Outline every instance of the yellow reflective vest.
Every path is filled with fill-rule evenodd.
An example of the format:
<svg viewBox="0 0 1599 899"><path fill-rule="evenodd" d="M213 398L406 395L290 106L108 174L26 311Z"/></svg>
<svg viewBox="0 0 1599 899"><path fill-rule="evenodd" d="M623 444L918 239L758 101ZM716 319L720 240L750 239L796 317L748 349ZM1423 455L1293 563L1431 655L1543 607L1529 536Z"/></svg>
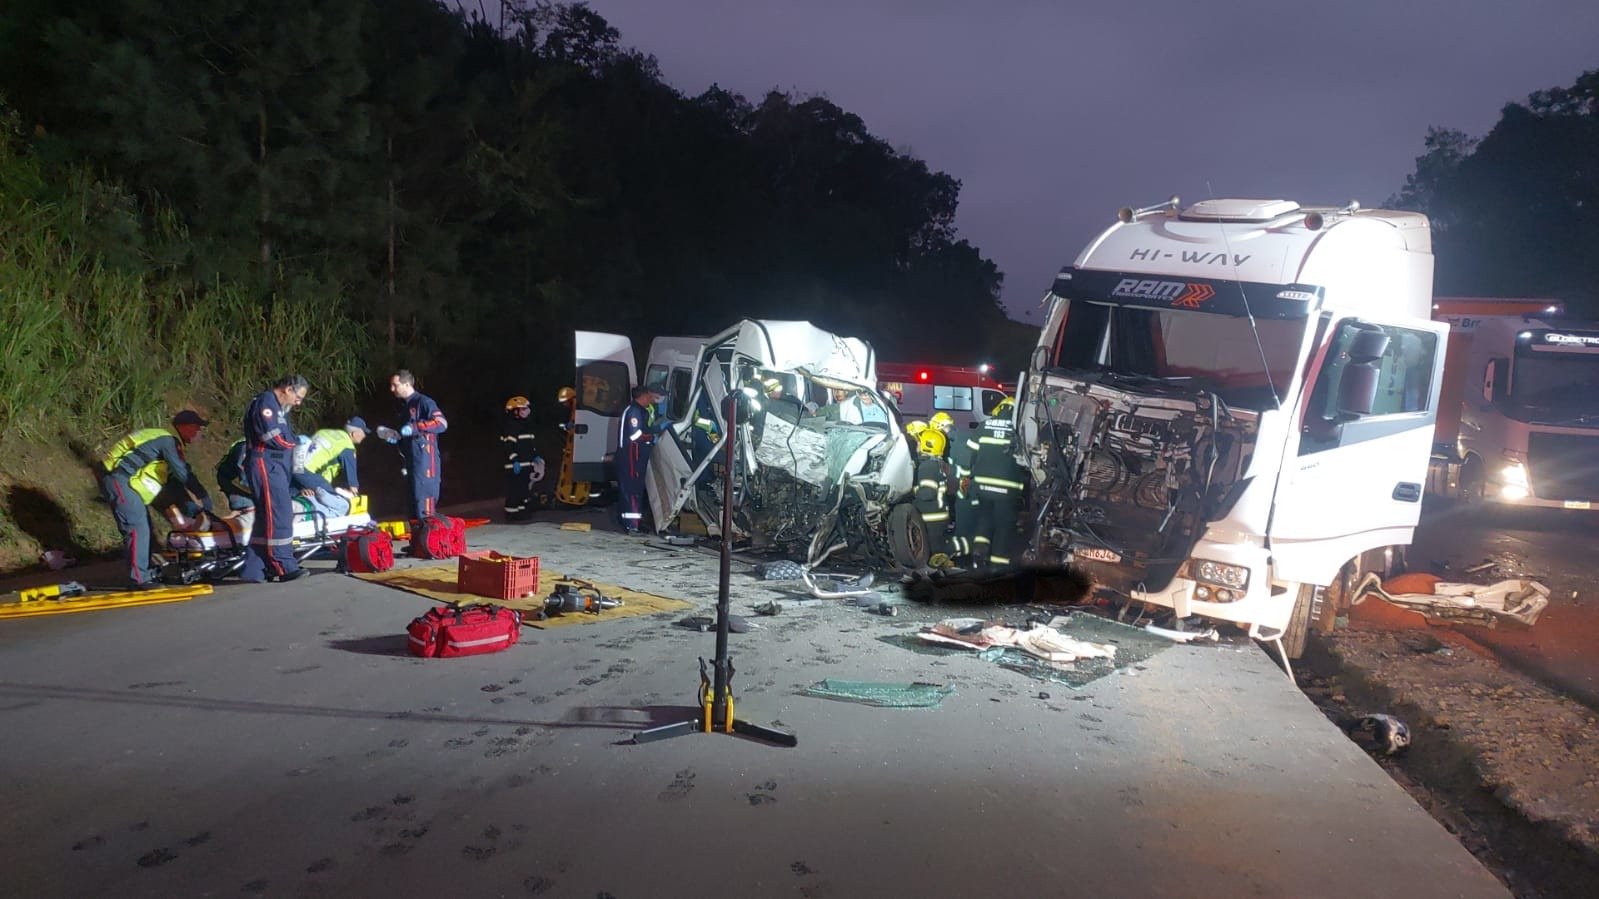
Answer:
<svg viewBox="0 0 1599 899"><path fill-rule="evenodd" d="M311 437L311 448L306 459L305 470L318 475L332 484L341 472L342 467L338 460L343 452L355 452L355 445L348 432L343 428L317 430Z"/></svg>
<svg viewBox="0 0 1599 899"><path fill-rule="evenodd" d="M164 437L172 439L181 457L181 443L173 432L163 428L148 428L135 431L116 443L103 459L104 468L108 474L122 468L132 468L127 473L129 483L146 504L150 503L166 484L171 474L168 463L160 454L149 449L146 445L157 439Z"/></svg>

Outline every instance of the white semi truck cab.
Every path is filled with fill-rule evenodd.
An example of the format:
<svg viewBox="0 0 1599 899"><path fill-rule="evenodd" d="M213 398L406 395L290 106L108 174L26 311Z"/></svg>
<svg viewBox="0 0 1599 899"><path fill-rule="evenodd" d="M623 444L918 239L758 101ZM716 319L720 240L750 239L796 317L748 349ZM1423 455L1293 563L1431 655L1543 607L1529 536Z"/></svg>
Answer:
<svg viewBox="0 0 1599 899"><path fill-rule="evenodd" d="M1448 325L1430 320L1433 261L1428 220L1418 213L1343 207L1308 207L1286 200L1215 199L1181 209L1175 197L1167 204L1122 212L1056 279L1017 408L1019 452L1030 473L1030 558L1041 563L1069 562L1089 572L1100 585L1136 601L1234 624L1297 658L1325 587L1341 584L1410 540L1417 522L1430 459Z"/></svg>

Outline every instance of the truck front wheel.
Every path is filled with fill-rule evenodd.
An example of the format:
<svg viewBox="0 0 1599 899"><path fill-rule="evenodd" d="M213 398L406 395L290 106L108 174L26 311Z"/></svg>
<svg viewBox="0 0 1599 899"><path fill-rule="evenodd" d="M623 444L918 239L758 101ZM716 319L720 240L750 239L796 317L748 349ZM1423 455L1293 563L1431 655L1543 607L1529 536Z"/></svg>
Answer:
<svg viewBox="0 0 1599 899"><path fill-rule="evenodd" d="M1299 587L1292 613L1282 637L1282 646L1288 658L1297 660L1303 656L1311 626L1314 608L1317 604L1317 592L1322 588L1309 584L1303 584Z"/></svg>

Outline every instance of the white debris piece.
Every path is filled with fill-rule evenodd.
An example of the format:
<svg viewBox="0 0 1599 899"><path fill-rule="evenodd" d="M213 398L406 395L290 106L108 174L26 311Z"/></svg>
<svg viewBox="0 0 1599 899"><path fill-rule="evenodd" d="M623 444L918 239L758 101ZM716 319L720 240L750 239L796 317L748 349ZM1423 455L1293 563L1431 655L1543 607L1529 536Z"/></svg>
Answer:
<svg viewBox="0 0 1599 899"><path fill-rule="evenodd" d="M1354 604L1359 604L1372 595L1402 607L1412 609L1430 617L1462 621L1492 626L1502 620L1514 621L1526 626L1533 625L1548 603L1549 589L1539 582L1526 579L1503 580L1491 585L1441 582L1435 584L1431 594L1392 594L1385 591L1377 574L1369 572L1356 586L1352 593Z"/></svg>
<svg viewBox="0 0 1599 899"><path fill-rule="evenodd" d="M1157 627L1152 624L1146 624L1143 629L1153 635L1184 644L1199 640L1219 641L1219 632L1214 628L1208 628L1203 631L1180 631Z"/></svg>
<svg viewBox="0 0 1599 899"><path fill-rule="evenodd" d="M1116 648L1113 644L1102 644L1076 639L1046 625L1036 623L1031 629L1023 630L998 624L987 624L977 619L949 619L923 629L917 636L924 641L978 650L999 647L1016 648L1052 664L1066 664L1082 658L1101 658L1114 659Z"/></svg>

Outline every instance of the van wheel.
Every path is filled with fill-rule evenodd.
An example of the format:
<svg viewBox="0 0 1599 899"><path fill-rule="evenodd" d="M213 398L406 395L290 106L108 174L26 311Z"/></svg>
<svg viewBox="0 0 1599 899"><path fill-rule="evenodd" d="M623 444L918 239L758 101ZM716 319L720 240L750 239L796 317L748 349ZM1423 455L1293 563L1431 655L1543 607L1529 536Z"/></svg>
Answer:
<svg viewBox="0 0 1599 899"><path fill-rule="evenodd" d="M1286 654L1291 659L1300 659L1305 650L1318 588L1310 584L1301 584L1290 619L1282 637L1282 644Z"/></svg>
<svg viewBox="0 0 1599 899"><path fill-rule="evenodd" d="M913 569L925 567L929 557L929 544L927 527L920 513L910 503L902 503L891 510L887 522L887 536L890 549L897 564L904 568Z"/></svg>

